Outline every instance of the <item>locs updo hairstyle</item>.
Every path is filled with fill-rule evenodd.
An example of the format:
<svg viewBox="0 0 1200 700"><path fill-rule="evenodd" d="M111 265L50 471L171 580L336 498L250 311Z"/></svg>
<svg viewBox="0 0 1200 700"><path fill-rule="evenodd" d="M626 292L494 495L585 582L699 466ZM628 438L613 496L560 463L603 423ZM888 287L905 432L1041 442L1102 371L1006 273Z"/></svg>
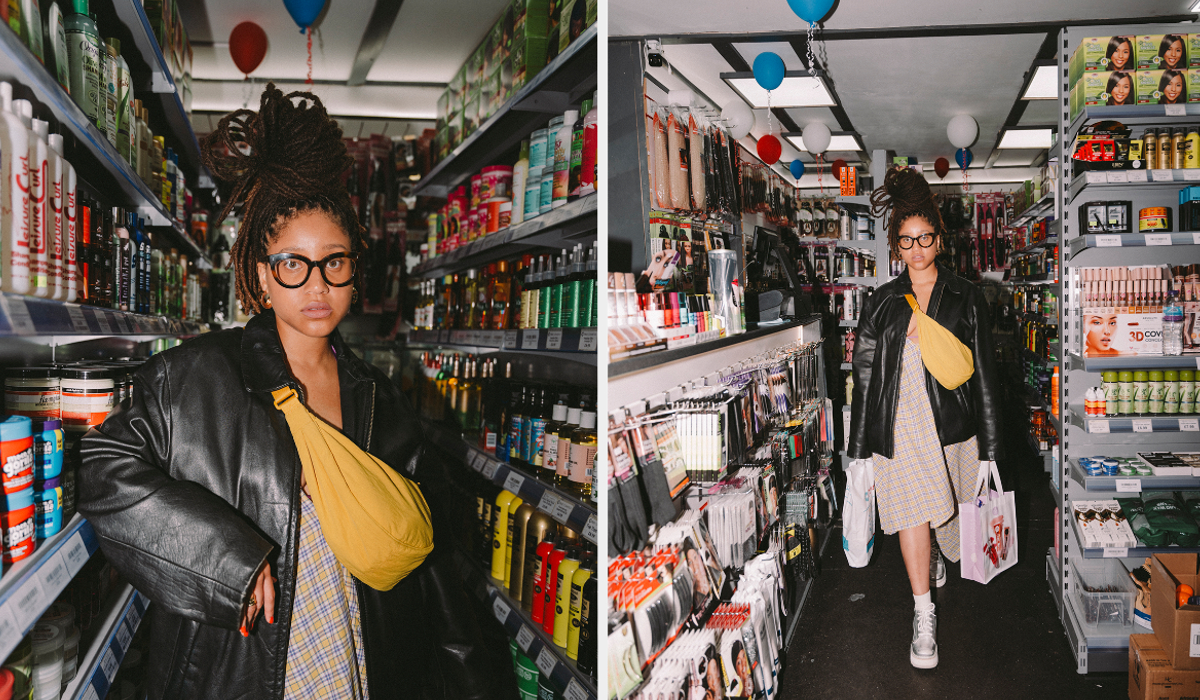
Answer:
<svg viewBox="0 0 1200 700"><path fill-rule="evenodd" d="M922 218L934 228L935 236L939 239L946 232L941 214L926 180L922 175L909 168L894 168L887 172L883 186L873 191L871 195L872 211L874 216L884 218L887 228L889 249L893 260L900 260L899 247L899 232L905 221L914 216Z"/></svg>
<svg viewBox="0 0 1200 700"><path fill-rule="evenodd" d="M216 129L202 140L202 161L216 178L231 185L229 194L217 222L223 221L237 205L243 218L231 250L237 297L248 314L262 313L265 308L257 274L257 263L266 262L268 246L286 223L299 214L318 211L328 214L350 237L350 255L357 257L364 248L363 230L341 178L353 161L342 140L342 130L327 113L319 97L309 92L297 91L285 95L270 82L261 96L259 112L241 109L222 117Z"/></svg>

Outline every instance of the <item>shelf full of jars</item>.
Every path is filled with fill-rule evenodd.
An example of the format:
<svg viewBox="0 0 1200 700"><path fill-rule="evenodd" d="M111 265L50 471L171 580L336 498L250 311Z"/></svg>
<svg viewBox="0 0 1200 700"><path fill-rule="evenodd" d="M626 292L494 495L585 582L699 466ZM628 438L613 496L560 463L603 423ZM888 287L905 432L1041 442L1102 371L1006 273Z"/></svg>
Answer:
<svg viewBox="0 0 1200 700"><path fill-rule="evenodd" d="M1115 670L1127 667L1129 634L1137 631L1133 609L1111 624L1091 619L1075 591L1080 578L1095 575L1093 557L1107 557L1106 566L1121 577L1140 566L1160 539L1137 526L1125 540L1096 540L1090 523L1076 523L1076 514L1107 509L1131 524L1138 509L1148 508L1157 496L1152 487L1189 466L1176 463L1199 446L1193 377L1200 354L1200 338L1193 327L1200 305L1200 242L1190 232L1200 228L1190 181L1198 151L1186 135L1196 118L1185 110L1148 104L1128 107L1088 104L1088 85L1096 80L1095 66L1064 72L1063 94L1078 93L1084 103L1074 102L1060 114L1059 133L1065 135L1055 149L1064 168L1056 195L1061 203L1060 384L1055 393L1061 410L1062 455L1056 465L1055 481L1061 484L1059 526L1063 536L1050 554L1049 583L1058 601L1080 672ZM1066 69L1074 55L1084 56L1101 36L1105 43L1140 39L1140 35L1174 35L1179 25L1138 25L1136 34L1127 27L1065 28L1060 38L1060 68ZM1139 489L1113 501L1103 477L1135 477ZM1173 551L1194 552L1200 550L1180 539ZM1117 79L1137 81L1143 70L1138 68ZM1181 499L1200 484L1184 484Z"/></svg>

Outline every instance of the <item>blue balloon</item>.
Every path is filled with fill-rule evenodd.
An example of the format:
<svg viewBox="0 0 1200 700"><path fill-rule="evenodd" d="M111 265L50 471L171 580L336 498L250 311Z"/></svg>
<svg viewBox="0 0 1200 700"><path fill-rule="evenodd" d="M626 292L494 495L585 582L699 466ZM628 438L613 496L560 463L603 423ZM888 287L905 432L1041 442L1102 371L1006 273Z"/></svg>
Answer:
<svg viewBox="0 0 1200 700"><path fill-rule="evenodd" d="M968 168L973 160L973 155L970 149L961 148L956 151L956 161L960 168L964 169Z"/></svg>
<svg viewBox="0 0 1200 700"><path fill-rule="evenodd" d="M800 159L794 159L790 164L789 168L792 175L797 179L801 178L805 171L805 165Z"/></svg>
<svg viewBox="0 0 1200 700"><path fill-rule="evenodd" d="M773 52L763 52L756 57L753 64L753 74L758 84L767 91L777 89L781 84L786 70L782 58Z"/></svg>
<svg viewBox="0 0 1200 700"><path fill-rule="evenodd" d="M317 18L325 6L326 0L283 0L286 8L293 19L301 29L302 32L310 26Z"/></svg>
<svg viewBox="0 0 1200 700"><path fill-rule="evenodd" d="M802 19L812 24L817 22L827 15L834 4L834 0L787 0L791 10Z"/></svg>

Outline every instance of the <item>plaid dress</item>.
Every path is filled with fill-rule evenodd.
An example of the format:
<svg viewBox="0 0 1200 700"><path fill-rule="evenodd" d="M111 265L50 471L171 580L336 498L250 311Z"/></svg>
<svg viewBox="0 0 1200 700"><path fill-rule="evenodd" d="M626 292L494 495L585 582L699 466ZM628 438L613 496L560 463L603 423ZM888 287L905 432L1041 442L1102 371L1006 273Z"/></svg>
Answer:
<svg viewBox="0 0 1200 700"><path fill-rule="evenodd" d="M335 557L323 536L315 508L310 498L301 491L300 535L297 560L296 583L286 669L284 698L338 698L348 700L367 700L366 670L357 595L353 577Z"/></svg>
<svg viewBox="0 0 1200 700"><path fill-rule="evenodd" d="M919 344L907 338L902 360L902 374L894 430L894 457L890 459L877 454L873 455L877 500L881 524L886 534L928 523L934 524L939 547L948 560L956 562L960 559L959 524L957 503L970 497L966 493L975 483L979 467L977 441L975 437L943 448L940 444L933 412L929 402Z"/></svg>

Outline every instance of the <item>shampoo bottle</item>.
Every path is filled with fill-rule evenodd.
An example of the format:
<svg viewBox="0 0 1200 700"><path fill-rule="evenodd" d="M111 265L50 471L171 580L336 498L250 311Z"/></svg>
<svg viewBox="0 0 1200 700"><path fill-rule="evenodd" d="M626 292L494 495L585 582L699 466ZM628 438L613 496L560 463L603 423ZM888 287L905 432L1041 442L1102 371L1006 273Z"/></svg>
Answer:
<svg viewBox="0 0 1200 700"><path fill-rule="evenodd" d="M48 167L47 171L48 211L47 243L49 264L48 269L48 281L50 288L50 298L61 301L66 299L67 288L66 277L67 271L65 247L64 161L61 154L63 137L59 134L47 134L48 151L47 156Z"/></svg>
<svg viewBox="0 0 1200 700"><path fill-rule="evenodd" d="M13 111L12 88L10 83L0 81L0 169L3 181L0 185L0 194L4 199L4 206L0 208L0 229L3 233L3 253L0 280L5 291L20 294L28 294L30 290L29 257L30 228L29 211L29 170L28 166L29 136L21 121Z"/></svg>
<svg viewBox="0 0 1200 700"><path fill-rule="evenodd" d="M78 302L86 286L80 276L81 271L79 263L80 247L78 242L80 230L79 206L77 200L77 174L73 166L64 158L61 157L64 207L63 228L66 291L65 298L67 302ZM51 145L60 157L64 155L62 135L51 135Z"/></svg>
<svg viewBox="0 0 1200 700"><path fill-rule="evenodd" d="M32 118L32 104L26 100L18 100L13 103L20 112L22 123L29 131L30 194L29 205L30 233L30 259L32 286L32 292L35 296L46 297L49 293L48 278L47 221L47 146L44 134L48 136L48 123Z"/></svg>
<svg viewBox="0 0 1200 700"><path fill-rule="evenodd" d="M69 84L69 93L87 118L97 122L97 109L100 105L100 90L101 42L96 24L89 16L89 0L73 0L73 12L67 15L65 22Z"/></svg>

